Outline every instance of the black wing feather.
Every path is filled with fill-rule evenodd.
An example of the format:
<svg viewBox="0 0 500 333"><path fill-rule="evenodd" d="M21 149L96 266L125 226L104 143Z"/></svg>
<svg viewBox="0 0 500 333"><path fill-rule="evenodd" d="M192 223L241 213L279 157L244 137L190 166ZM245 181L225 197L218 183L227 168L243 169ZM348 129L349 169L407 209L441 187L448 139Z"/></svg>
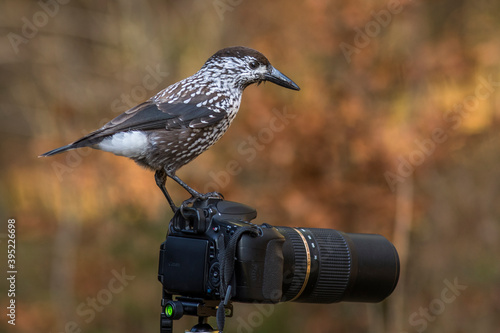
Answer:
<svg viewBox="0 0 500 333"><path fill-rule="evenodd" d="M57 148L40 156L48 156L76 148L91 146L98 143L106 137L116 133L126 131L141 130L143 131L164 129L169 130L173 130L191 127L192 128L204 128L215 124L222 120L227 113L224 111L216 112L204 106L199 107L192 103L160 103L148 100L121 114L109 122L99 129L66 146Z"/></svg>
<svg viewBox="0 0 500 333"><path fill-rule="evenodd" d="M225 112L215 112L205 107L197 107L196 105L188 103L156 103L151 101L147 101L129 110L115 118L98 130L77 141L76 143L85 140L92 140L105 137L120 132L126 131L141 130L145 131L163 129L171 130L192 127L200 128L213 125L223 119ZM203 122L198 121L202 118Z"/></svg>

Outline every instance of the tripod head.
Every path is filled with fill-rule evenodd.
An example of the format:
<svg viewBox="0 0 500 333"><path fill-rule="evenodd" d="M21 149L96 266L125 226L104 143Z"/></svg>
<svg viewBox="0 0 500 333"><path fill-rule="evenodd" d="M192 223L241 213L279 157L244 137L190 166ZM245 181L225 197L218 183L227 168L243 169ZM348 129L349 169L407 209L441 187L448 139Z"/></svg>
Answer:
<svg viewBox="0 0 500 333"><path fill-rule="evenodd" d="M172 293L170 294L164 290L162 301L162 308L160 330L161 333L173 333L173 321L181 318L185 315L196 316L198 317L198 323L190 330L185 332L212 332L217 333L220 331L214 329L208 322L208 317L215 317L216 315L219 302L214 300L206 300L198 298L184 297L177 297L174 301ZM230 302L225 308L225 314L227 317L231 317L233 313L233 307Z"/></svg>

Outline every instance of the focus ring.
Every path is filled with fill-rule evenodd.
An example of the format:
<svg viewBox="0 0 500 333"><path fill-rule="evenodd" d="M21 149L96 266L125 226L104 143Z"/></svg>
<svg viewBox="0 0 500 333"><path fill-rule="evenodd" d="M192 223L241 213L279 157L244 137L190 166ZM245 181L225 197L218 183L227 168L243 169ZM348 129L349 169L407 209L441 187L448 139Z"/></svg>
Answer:
<svg viewBox="0 0 500 333"><path fill-rule="evenodd" d="M293 254L294 263L293 267L293 271L284 271L284 283L288 285L287 289L283 291L282 301L289 301L295 298L301 290L307 273L307 256L305 246L302 238L295 229L287 227L277 227L278 231L285 236L287 245L291 245L292 249L291 254Z"/></svg>

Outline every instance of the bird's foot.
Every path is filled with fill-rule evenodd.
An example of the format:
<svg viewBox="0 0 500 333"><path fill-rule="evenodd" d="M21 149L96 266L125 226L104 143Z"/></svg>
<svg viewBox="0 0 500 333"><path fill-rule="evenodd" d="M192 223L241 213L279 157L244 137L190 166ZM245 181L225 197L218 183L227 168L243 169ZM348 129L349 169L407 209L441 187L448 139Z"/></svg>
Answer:
<svg viewBox="0 0 500 333"><path fill-rule="evenodd" d="M223 195L217 192L208 192L210 193L201 194L198 196L193 196L190 198L184 201L181 205L183 207L188 207L193 205L197 200L202 201L210 199L219 199L223 200L224 199Z"/></svg>
<svg viewBox="0 0 500 333"><path fill-rule="evenodd" d="M223 200L224 198L224 197L221 193L215 192L210 192L200 195L199 199L201 200L214 199L219 199Z"/></svg>

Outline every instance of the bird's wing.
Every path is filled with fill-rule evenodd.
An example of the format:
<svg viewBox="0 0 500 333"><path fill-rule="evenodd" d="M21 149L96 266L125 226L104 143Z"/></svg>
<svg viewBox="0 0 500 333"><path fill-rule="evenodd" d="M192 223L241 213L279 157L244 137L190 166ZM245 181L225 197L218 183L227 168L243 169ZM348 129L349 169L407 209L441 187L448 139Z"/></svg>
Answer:
<svg viewBox="0 0 500 333"><path fill-rule="evenodd" d="M204 106L199 107L195 104L187 103L160 103L150 100L140 104L133 108L121 114L96 131L74 142L78 146L90 145L98 142L103 138L123 131L169 129L196 128L202 128L215 124L224 118L226 112L221 110L220 112L214 111Z"/></svg>

